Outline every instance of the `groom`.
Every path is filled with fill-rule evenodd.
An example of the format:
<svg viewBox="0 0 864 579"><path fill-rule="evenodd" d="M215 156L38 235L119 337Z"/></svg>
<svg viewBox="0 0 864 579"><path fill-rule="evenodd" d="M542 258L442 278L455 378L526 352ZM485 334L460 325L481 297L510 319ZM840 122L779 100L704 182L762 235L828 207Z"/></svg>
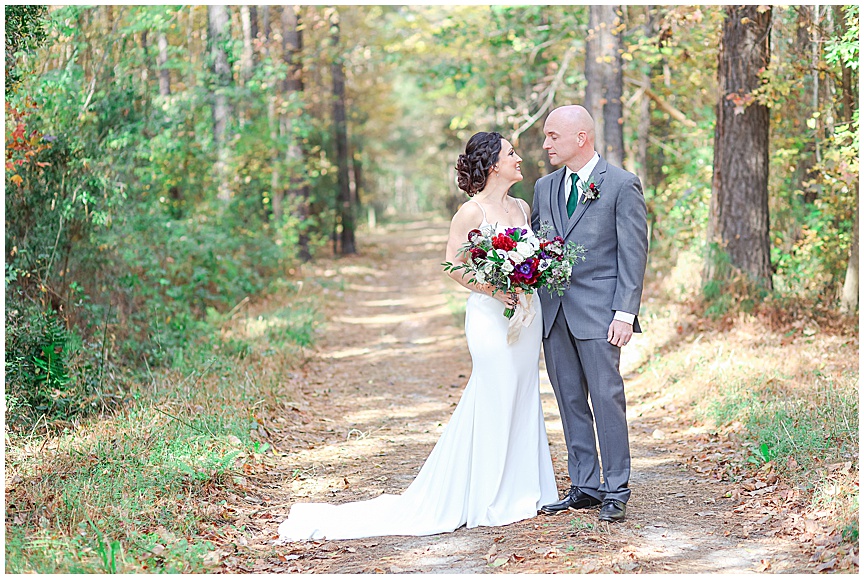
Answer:
<svg viewBox="0 0 864 579"><path fill-rule="evenodd" d="M568 452L568 469L571 482L570 492L560 501L541 507L541 513L549 514L601 505L599 520L612 522L624 519L629 495L630 457L623 380L619 370L620 350L640 328L638 317L648 250L646 206L638 177L609 163L594 151L594 121L584 107L574 105L558 107L550 113L544 125L544 146L552 164L564 167L536 181L531 226L536 232L541 224L547 221L563 239L585 246L586 261L575 266L570 287L561 297L541 290L546 365L560 411ZM603 482L601 486L594 428L595 421L603 468Z"/></svg>

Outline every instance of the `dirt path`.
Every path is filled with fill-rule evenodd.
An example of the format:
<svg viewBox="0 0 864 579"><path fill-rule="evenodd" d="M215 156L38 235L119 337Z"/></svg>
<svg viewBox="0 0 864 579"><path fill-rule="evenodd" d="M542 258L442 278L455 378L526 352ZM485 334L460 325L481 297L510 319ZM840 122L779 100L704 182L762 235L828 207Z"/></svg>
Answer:
<svg viewBox="0 0 864 579"><path fill-rule="evenodd" d="M277 525L287 514L291 503L302 501L346 502L399 492L408 486L439 436L461 394L471 368L462 328L465 291L445 277L440 267L447 229L443 221L396 226L363 239L363 257L332 261L316 273L327 278L327 318L305 381L297 379L303 395L270 434L278 455L267 476L258 478L245 501L265 506L249 512L246 521L255 538L243 549L257 555L228 557L227 571L309 572L324 573L409 572L435 573L528 572L807 572L807 558L798 543L771 534L759 509L743 510L733 488L686 466L705 433L680 403L659 391L649 372L638 374L638 367L667 344L675 332L658 324L657 331L635 338L623 356L633 461L632 494L626 522L615 525L597 522L597 510L535 518L499 528L460 529L452 533L428 537L383 537L357 540L296 543L273 548ZM541 367L541 393L559 488L566 488L566 452L557 407L545 370Z"/></svg>

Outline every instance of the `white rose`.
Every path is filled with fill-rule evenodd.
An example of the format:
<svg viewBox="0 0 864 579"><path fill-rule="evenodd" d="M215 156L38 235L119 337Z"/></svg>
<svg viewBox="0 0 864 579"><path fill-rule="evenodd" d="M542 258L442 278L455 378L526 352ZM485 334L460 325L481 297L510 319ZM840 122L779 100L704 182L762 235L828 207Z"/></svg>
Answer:
<svg viewBox="0 0 864 579"><path fill-rule="evenodd" d="M522 259L526 259L532 256L534 252L530 244L526 242L518 242L515 251L524 257Z"/></svg>
<svg viewBox="0 0 864 579"><path fill-rule="evenodd" d="M504 261L501 268L503 272L507 274L511 273L514 269L514 265L508 260L505 260L507 261Z"/></svg>
<svg viewBox="0 0 864 579"><path fill-rule="evenodd" d="M515 264L517 265L523 262L525 258L517 251L508 251L507 254L508 258Z"/></svg>
<svg viewBox="0 0 864 579"><path fill-rule="evenodd" d="M494 270L495 265L491 262L489 262L484 265L483 270L485 274L491 274Z"/></svg>
<svg viewBox="0 0 864 579"><path fill-rule="evenodd" d="M474 274L474 278L478 284L482 284L486 283L486 279L484 275L481 271L479 271Z"/></svg>
<svg viewBox="0 0 864 579"><path fill-rule="evenodd" d="M502 249L496 249L495 251L498 256L505 261L508 257L508 252Z"/></svg>

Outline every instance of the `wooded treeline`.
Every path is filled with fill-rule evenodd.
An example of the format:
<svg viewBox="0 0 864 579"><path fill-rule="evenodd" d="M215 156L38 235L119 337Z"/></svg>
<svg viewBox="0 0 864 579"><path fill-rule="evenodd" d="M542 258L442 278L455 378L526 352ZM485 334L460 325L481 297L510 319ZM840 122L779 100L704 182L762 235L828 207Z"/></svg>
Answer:
<svg viewBox="0 0 864 579"><path fill-rule="evenodd" d="M535 179L551 170L541 146L544 116L557 105L583 102L597 119L599 152L641 177L649 210L652 271L662 274L686 251L704 255L704 297L723 307L751 307L769 295L855 312L858 305L858 6L624 6L6 6L6 421L25 424L43 416L66 418L125 399L124 374L137 369L183 365L193 343L207 338L226 313L322 252L349 254L362 249L357 223L430 211L450 214L464 198L454 185L454 159L469 136L479 130L499 130L516 143L526 178L513 192L529 201Z"/></svg>

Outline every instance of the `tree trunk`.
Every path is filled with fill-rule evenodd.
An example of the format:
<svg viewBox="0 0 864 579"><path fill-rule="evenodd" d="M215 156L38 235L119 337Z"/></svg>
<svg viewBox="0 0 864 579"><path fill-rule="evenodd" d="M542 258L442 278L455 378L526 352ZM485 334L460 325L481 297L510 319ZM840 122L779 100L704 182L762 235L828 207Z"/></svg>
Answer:
<svg viewBox="0 0 864 579"><path fill-rule="evenodd" d="M723 280L735 275L735 270L743 271L754 285L767 289L772 289L772 271L770 261L768 193L769 157L769 112L767 107L755 101L751 93L761 86L760 72L769 65L769 33L773 9L751 6L727 6L719 54L718 76L720 92L716 115L712 192L707 239L709 247L702 281ZM731 268L722 267L727 259Z"/></svg>
<svg viewBox="0 0 864 579"><path fill-rule="evenodd" d="M215 169L218 182L218 198L225 202L230 201L231 191L228 177L229 151L227 140L227 128L231 113L228 92L232 81L232 77L226 47L231 38L228 28L230 19L227 7L223 5L210 5L208 9L208 40L210 45L211 68L213 75L213 131L217 154Z"/></svg>
<svg viewBox="0 0 864 579"><path fill-rule="evenodd" d="M859 304L859 216L860 206L859 183L857 179L851 188L855 193L855 208L853 226L853 232L844 284L842 290L840 304L840 312L854 314ZM852 88L858 86L857 77L853 83L853 71L842 62L841 67L841 81L842 93L840 101L842 109L838 116L846 123L851 123L853 119L853 113L857 106L857 91ZM842 9L838 5L836 9L835 20L839 29L837 36L843 36L848 30Z"/></svg>
<svg viewBox="0 0 864 579"><path fill-rule="evenodd" d="M170 81L170 71L166 66L168 59L168 45L167 38L164 32L159 32L157 41L158 45L158 51L157 64L159 71L159 94L162 96L168 96L171 94Z"/></svg>
<svg viewBox="0 0 864 579"><path fill-rule="evenodd" d="M289 120L284 118L283 126L289 143L286 152L286 166L290 172L287 194L291 201L291 210L299 224L298 255L304 262L310 260L309 239L307 228L310 209L310 189L304 177L306 156L300 141L292 133ZM302 48L302 24L298 6L282 6L282 49L283 59L288 68L288 73L282 84L282 90L285 95L294 94L301 98L304 90L303 71L300 59Z"/></svg>
<svg viewBox="0 0 864 579"><path fill-rule="evenodd" d="M250 24L250 36L253 42L253 51L252 58L253 68L258 62L257 54L254 50L254 42L258 37L259 32L258 21L258 7L253 5L249 6Z"/></svg>
<svg viewBox="0 0 864 579"><path fill-rule="evenodd" d="M283 213L283 199L284 197L281 184L281 175L279 158L280 154L278 145L279 141L279 130L280 124L277 112L277 97L274 95L269 98L268 107L268 123L270 130L270 137L272 145L271 164L271 218L273 223L278 227L281 222Z"/></svg>
<svg viewBox="0 0 864 579"><path fill-rule="evenodd" d="M262 27L261 25L262 32L264 51L265 56L269 54L269 43L271 39L271 30L270 7L266 5L260 7L261 19Z"/></svg>
<svg viewBox="0 0 864 579"><path fill-rule="evenodd" d="M240 76L244 87L251 78L254 66L254 53L253 42L254 36L253 32L252 9L255 8L245 5L241 5L240 10L241 22L243 37L243 47L240 60Z"/></svg>
<svg viewBox="0 0 864 579"><path fill-rule="evenodd" d="M299 58L302 47L302 29L300 16L298 12L300 6L283 6L282 11L282 37L283 59L288 69L288 74L283 81L282 90L286 93L300 92L304 90L302 74L302 65Z"/></svg>
<svg viewBox="0 0 864 579"><path fill-rule="evenodd" d="M651 100L645 92L638 100L639 107L636 134L635 158L636 173L642 183L643 191L654 185L649 181L648 160L648 149L651 127L651 113L650 104ZM648 20L642 29L647 38L657 33L657 20L655 16L651 16L653 6L645 6L645 10ZM645 65L640 72L640 80L643 87L650 88L650 65ZM651 240L649 236L649 244Z"/></svg>
<svg viewBox="0 0 864 579"><path fill-rule="evenodd" d="M148 30L143 30L141 33L141 45L143 56L143 60L141 70L141 80L145 86L148 84L150 59L149 56L149 47Z"/></svg>
<svg viewBox="0 0 864 579"><path fill-rule="evenodd" d="M858 307L859 293L859 197L856 192L854 218L853 225L853 233L848 264L840 301L840 312L853 314ZM858 182L857 179L854 185L856 191L858 190Z"/></svg>
<svg viewBox="0 0 864 579"><path fill-rule="evenodd" d="M621 167L624 160L623 117L623 106L621 100L623 89L623 71L621 31L621 20L618 15L619 5L590 5L589 10L589 27L586 48L585 76L587 85L584 105L595 120L595 149L612 164Z"/></svg>
<svg viewBox="0 0 864 579"><path fill-rule="evenodd" d="M333 116L338 174L338 201L337 210L342 228L339 240L339 254L344 255L356 253L355 238L354 209L352 205L349 181L349 170L348 147L345 95L344 65L341 54L338 49L340 41L339 16L338 12L334 9L331 16L330 23L331 43L335 49L331 70L333 86Z"/></svg>

